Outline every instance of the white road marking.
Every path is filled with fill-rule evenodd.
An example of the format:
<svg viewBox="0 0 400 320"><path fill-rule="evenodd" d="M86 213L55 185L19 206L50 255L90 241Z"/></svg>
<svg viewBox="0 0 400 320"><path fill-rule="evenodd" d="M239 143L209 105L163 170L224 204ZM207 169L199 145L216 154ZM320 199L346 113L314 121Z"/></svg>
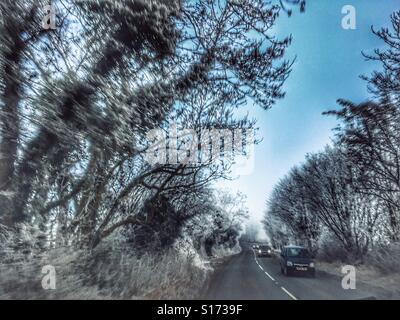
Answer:
<svg viewBox="0 0 400 320"><path fill-rule="evenodd" d="M283 287L280 288L294 300L299 300L287 290Z"/></svg>
<svg viewBox="0 0 400 320"><path fill-rule="evenodd" d="M275 279L265 271L264 271L267 276L273 281L275 282Z"/></svg>
<svg viewBox="0 0 400 320"><path fill-rule="evenodd" d="M266 271L263 268L259 263L257 259L255 251L253 249L254 257L254 258L257 264L264 273L277 285L278 285L278 281L277 281ZM291 298L294 300L299 300L285 288L281 286L280 288Z"/></svg>
<svg viewBox="0 0 400 320"><path fill-rule="evenodd" d="M254 250L253 251L255 260L257 264L260 268L271 280L275 282L275 280L268 272L264 270L262 266L260 265L258 261Z"/></svg>
<svg viewBox="0 0 400 320"><path fill-rule="evenodd" d="M264 271L267 276L273 281L275 282L275 280L268 272Z"/></svg>

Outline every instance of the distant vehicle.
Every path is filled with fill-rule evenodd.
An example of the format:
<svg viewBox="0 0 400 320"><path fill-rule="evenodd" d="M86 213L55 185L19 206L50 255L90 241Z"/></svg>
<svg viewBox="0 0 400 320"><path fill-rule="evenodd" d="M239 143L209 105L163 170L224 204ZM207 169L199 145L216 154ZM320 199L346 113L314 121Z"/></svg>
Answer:
<svg viewBox="0 0 400 320"><path fill-rule="evenodd" d="M305 273L310 275L311 277L315 277L315 263L311 254L308 249L300 246L286 246L281 250L280 261L280 267L283 274L287 276L294 273Z"/></svg>
<svg viewBox="0 0 400 320"><path fill-rule="evenodd" d="M272 250L270 246L266 245L260 245L258 249L256 249L257 255L257 256L262 257L271 257L272 255Z"/></svg>
<svg viewBox="0 0 400 320"><path fill-rule="evenodd" d="M254 249L258 249L259 247L259 245L257 244L255 244L251 247Z"/></svg>

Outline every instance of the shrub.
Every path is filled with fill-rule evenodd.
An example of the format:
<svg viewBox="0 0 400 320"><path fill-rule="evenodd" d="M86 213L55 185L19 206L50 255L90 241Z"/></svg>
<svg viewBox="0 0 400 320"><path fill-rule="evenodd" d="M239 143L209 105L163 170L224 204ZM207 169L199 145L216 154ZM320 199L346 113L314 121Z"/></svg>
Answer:
<svg viewBox="0 0 400 320"><path fill-rule="evenodd" d="M319 248L317 252L317 258L322 261L325 261L329 263L336 262L336 261L347 262L353 258L349 254L337 240L330 233L323 236L320 240L319 244Z"/></svg>
<svg viewBox="0 0 400 320"><path fill-rule="evenodd" d="M0 299L134 299L138 298L153 299L185 299L195 298L200 291L206 279L208 271L194 263L193 257L171 249L159 255L143 254L139 256L128 246L122 242L113 240L106 241L92 251L68 247L45 250L41 250L32 245L33 241L27 241L27 250L22 251L11 246L18 241L12 234L8 234L8 242L5 235L8 231L3 230L0 249ZM56 290L44 290L41 285L43 275L41 272L44 265L53 265L56 270Z"/></svg>
<svg viewBox="0 0 400 320"><path fill-rule="evenodd" d="M400 271L400 242L396 242L389 245L383 246L383 245L376 247L368 253L365 259L365 263L374 267L384 273L388 274Z"/></svg>

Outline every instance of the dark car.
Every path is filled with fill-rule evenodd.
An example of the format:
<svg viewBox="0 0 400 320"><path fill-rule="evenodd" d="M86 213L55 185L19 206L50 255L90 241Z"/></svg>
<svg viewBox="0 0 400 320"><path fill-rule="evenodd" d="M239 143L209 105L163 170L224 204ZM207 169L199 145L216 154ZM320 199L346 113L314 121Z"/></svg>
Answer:
<svg viewBox="0 0 400 320"><path fill-rule="evenodd" d="M272 253L272 248L267 245L260 245L256 250L257 256L262 257L271 257Z"/></svg>
<svg viewBox="0 0 400 320"><path fill-rule="evenodd" d="M310 275L311 277L315 277L315 264L312 256L308 249L300 246L286 246L282 248L281 252L280 265L282 274L288 275L296 273L302 273Z"/></svg>

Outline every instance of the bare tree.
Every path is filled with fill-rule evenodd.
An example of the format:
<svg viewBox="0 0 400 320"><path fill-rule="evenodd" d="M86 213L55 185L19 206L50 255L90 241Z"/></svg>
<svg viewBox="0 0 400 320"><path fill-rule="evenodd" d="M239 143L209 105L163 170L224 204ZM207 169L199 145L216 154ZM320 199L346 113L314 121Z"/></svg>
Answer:
<svg viewBox="0 0 400 320"><path fill-rule="evenodd" d="M194 194L209 182L226 175L226 167L217 167L210 164L192 165L149 165L143 157L148 146L144 138L151 128L165 128L172 121L198 129L214 127L218 129L252 128L255 123L245 118L236 120L233 111L249 100L266 110L285 95L281 88L290 71L291 62L282 59L291 37L279 40L271 36L270 32L282 7L279 3L272 4L261 1L169 1L163 0L85 1L61 0L51 2L57 13L57 29L43 30L42 25L44 2L18 1L3 1L1 8L5 20L2 26L1 81L0 203L2 208L1 222L9 227L17 227L21 222L41 227L53 243L59 241L92 246L122 227L156 224L161 216L151 216L151 203L164 208L174 207L170 212L185 220L175 200L184 194Z"/></svg>

